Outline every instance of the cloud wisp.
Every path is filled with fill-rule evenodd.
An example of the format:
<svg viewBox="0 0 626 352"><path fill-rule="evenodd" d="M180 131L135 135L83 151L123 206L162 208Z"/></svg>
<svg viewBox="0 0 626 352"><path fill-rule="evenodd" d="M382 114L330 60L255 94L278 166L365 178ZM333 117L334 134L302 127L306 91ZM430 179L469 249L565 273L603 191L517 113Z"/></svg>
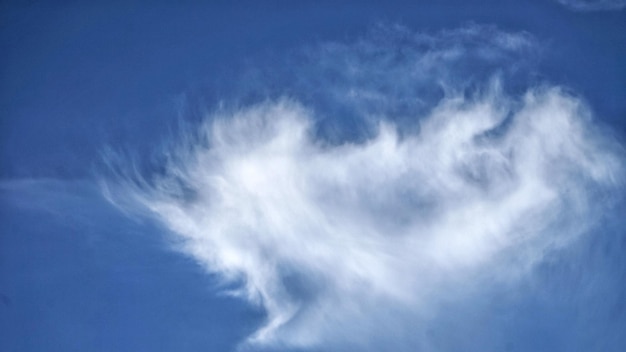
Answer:
<svg viewBox="0 0 626 352"><path fill-rule="evenodd" d="M626 7L626 0L556 0L561 4L573 10L578 11L610 11L621 10Z"/></svg>
<svg viewBox="0 0 626 352"><path fill-rule="evenodd" d="M393 48L375 49L374 41L364 41L352 46L329 45L319 52L322 65L351 68L350 79L337 79L321 88L335 106L344 104L370 128L364 138L340 141L320 134L317 108L293 98L281 98L213 114L175 149L169 151L161 173L148 179L139 176L108 189L114 200L155 217L176 236L175 247L238 288L231 292L261 306L267 313L267 322L247 342L257 347L279 345L307 347L329 344L355 344L368 335L372 341L396 334L419 332L436 315L440 302L459 300L485 285L514 283L553 250L566 246L595 225L600 207L590 204L622 183L622 161L614 143L594 123L590 112L579 98L555 86L528 87L523 94L507 94L501 80L507 80L506 67L497 65L531 46L528 36L502 33L492 28L473 27L434 36L419 35L408 42L399 40ZM501 77L479 86L460 82L458 73L478 70L464 65L469 62L486 62L486 71L477 81L497 72ZM425 102L418 93L435 89L442 91ZM394 114L401 110L409 117L400 120ZM419 342L424 350L430 347L428 339ZM385 65L396 69L384 77Z"/></svg>

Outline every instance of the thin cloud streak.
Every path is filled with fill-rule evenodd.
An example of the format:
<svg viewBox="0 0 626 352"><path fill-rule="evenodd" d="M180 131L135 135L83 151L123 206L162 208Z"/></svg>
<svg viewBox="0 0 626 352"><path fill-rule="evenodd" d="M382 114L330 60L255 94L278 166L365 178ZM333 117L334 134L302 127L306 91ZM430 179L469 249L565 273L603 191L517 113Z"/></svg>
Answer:
<svg viewBox="0 0 626 352"><path fill-rule="evenodd" d="M561 4L573 10L578 11L612 11L621 10L626 7L626 0L556 0Z"/></svg>
<svg viewBox="0 0 626 352"><path fill-rule="evenodd" d="M367 103L351 101L367 123L376 123L372 133L361 140L340 143L320 137L316 124L320 121L315 109L290 98L276 99L208 117L194 136L184 136L183 147L168 152L164 171L148 180L139 174L106 188L112 200L135 212L146 212L167 226L178 241L175 246L210 271L241 288L231 292L265 308L268 322L247 341L253 346L312 346L353 343L365 336L382 339L399 325L413 334L435 316L440 301L458 300L483 285L515 283L552 251L568 245L595 225L601 207L592 204L595 198L616 189L623 181L622 161L617 144L601 132L582 100L555 86L530 87L521 97L506 94L498 78L479 89L446 89L443 97L413 116L414 128L407 132L406 121L398 122L381 108L369 117L365 115ZM411 47L398 69L413 67L399 84L410 85L411 77L427 63L443 73L451 63L444 54L456 52L458 63L469 52L456 44L467 41L467 30L427 38L433 43L423 52ZM529 46L527 37L474 28L473 39L485 38L486 47L473 43L486 60L507 61L493 53ZM386 109L401 95L404 100L409 89L391 93L376 91L376 99L390 102ZM388 61L376 57L366 62L375 65ZM450 87L457 81L445 79L436 81ZM362 42L353 48L362 56ZM421 348L435 348L425 339ZM342 104L346 96L332 94ZM391 319L388 310L401 312ZM495 45L494 38L507 38ZM434 80L420 81L421 87Z"/></svg>

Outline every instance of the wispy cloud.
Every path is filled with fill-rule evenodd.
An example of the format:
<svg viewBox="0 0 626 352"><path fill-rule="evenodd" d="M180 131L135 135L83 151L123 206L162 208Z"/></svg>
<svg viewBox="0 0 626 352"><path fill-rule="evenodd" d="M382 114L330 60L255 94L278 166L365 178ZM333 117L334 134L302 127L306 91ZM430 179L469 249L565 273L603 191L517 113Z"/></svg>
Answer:
<svg viewBox="0 0 626 352"><path fill-rule="evenodd" d="M131 210L147 210L177 236L176 248L196 259L204 268L241 287L233 292L267 310L267 323L247 341L256 345L310 346L382 339L408 331L421 332L443 301L460 300L486 285L515 282L553 250L567 245L594 225L601 207L591 205L595 198L622 183L622 162L615 143L601 132L581 99L559 87L545 85L526 88L523 94L509 94L503 86L516 65L515 54L525 54L534 44L526 35L502 33L493 28L475 26L436 35L416 35L399 28L384 32L385 41L373 36L353 44L330 44L316 49L318 66L300 77L299 88L324 82L312 96L308 90L294 96L326 98L329 109L289 98L274 99L243 108L217 112L182 141L183 147L170 151L161 173L147 180L140 175L109 189L115 202L130 204ZM363 137L337 141L320 130L320 111L357 115L358 123L371 125ZM434 348L427 338L418 341L423 349ZM342 115L331 116L341 127Z"/></svg>
<svg viewBox="0 0 626 352"><path fill-rule="evenodd" d="M556 0L561 4L573 10L580 11L602 11L621 10L626 7L626 0Z"/></svg>

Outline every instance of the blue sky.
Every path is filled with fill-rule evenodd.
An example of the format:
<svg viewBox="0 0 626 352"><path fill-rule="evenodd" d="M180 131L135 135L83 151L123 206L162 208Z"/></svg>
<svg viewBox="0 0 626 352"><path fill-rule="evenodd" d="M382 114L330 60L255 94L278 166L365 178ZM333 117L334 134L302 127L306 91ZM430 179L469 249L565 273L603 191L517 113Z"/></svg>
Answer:
<svg viewBox="0 0 626 352"><path fill-rule="evenodd" d="M0 12L0 351L355 351L619 351L626 343L626 259L625 204L626 78L626 3L619 0L444 1L368 2L155 2L2 2Z"/></svg>

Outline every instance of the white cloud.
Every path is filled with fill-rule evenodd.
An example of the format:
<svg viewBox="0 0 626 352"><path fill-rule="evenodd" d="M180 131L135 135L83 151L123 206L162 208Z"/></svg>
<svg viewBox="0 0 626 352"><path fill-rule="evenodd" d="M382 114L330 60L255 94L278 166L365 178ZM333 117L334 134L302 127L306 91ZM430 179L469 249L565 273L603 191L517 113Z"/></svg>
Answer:
<svg viewBox="0 0 626 352"><path fill-rule="evenodd" d="M565 6L577 11L598 11L621 10L626 6L626 0L556 0L560 3Z"/></svg>
<svg viewBox="0 0 626 352"><path fill-rule="evenodd" d="M116 202L132 202L162 221L180 240L176 248L193 257L208 270L242 286L237 294L267 310L267 323L249 339L256 346L283 344L290 346L350 343L406 332L417 335L437 312L438 303L463 296L485 284L514 282L553 249L565 246L595 223L598 207L590 205L597 193L612 189L622 181L622 161L593 121L582 100L557 87L530 87L522 97L509 96L496 80L483 90L448 89L443 97L413 116L411 129L383 112L396 110L387 106L366 119L376 121L375 132L363 140L338 143L318 135L316 111L290 99L278 99L211 116L198 129L198 137L185 137L184 147L170 153L163 175L114 188ZM426 72L426 66L439 73L473 52L490 52L480 60L503 61L502 52L519 50L527 38L475 27L433 37L424 37L412 43L430 43L422 53L417 45L390 76L400 85L410 85L414 72ZM363 50L361 41L349 55L356 70L377 76L387 60ZM392 92L382 91L365 79L364 87L393 106L399 95L408 100L408 89ZM365 115L367 104L358 99L355 110ZM484 39L485 45L467 39ZM428 339L419 341L428 350ZM325 55L338 48L330 45ZM345 94L335 98L344 103ZM325 59L337 60L333 53Z"/></svg>

